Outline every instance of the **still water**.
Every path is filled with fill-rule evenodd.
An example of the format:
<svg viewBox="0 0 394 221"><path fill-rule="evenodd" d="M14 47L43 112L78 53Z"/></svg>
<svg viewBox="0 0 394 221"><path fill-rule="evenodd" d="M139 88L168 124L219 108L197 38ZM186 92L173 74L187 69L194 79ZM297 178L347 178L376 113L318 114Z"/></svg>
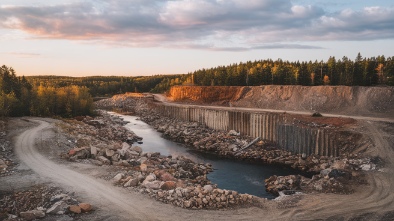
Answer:
<svg viewBox="0 0 394 221"><path fill-rule="evenodd" d="M214 171L207 175L208 179L212 181L212 183L217 184L220 189L235 190L241 193L246 193L261 197L272 199L274 196L265 191L264 180L265 179L273 175L284 175L297 174L296 170L275 166L256 164L244 162L221 158L215 155L204 153L186 148L180 144L162 138L160 133L147 124L141 121L135 116L129 116L111 113L121 117L126 121L131 122L125 125L125 127L131 130L137 135L143 138L143 144L133 144L140 146L144 152L159 152L163 155L169 155L176 156L183 155L197 162L209 163L212 164Z"/></svg>

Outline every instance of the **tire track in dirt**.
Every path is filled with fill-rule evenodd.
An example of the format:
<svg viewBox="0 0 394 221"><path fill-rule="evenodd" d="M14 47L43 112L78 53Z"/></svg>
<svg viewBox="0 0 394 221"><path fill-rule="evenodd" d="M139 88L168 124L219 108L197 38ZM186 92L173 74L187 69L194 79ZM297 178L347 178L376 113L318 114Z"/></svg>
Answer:
<svg viewBox="0 0 394 221"><path fill-rule="evenodd" d="M38 134L44 129L50 127L49 123L39 120L33 120L41 125L39 126L25 131L17 138L15 147L16 147L15 151L19 159L42 177L59 184L63 186L71 187L88 196L88 198L108 209L116 211L120 209L123 211L128 211L128 216L134 220L153 220L157 219L146 211L142 211L140 208L135 206L137 202L131 198L125 197L125 195L114 190L114 187L99 181L93 178L69 169L65 166L59 165L47 159L36 151L35 146L35 140L39 137Z"/></svg>

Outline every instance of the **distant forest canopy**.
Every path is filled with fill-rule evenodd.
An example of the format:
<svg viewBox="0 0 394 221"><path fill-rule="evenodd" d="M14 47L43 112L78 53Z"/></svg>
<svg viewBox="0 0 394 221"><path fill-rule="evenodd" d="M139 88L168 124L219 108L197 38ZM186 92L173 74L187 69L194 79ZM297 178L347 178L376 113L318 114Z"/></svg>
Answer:
<svg viewBox="0 0 394 221"><path fill-rule="evenodd" d="M250 61L243 63L198 70L187 74L127 77L117 76L70 77L58 76L43 76L17 77L13 69L3 65L0 69L0 116L20 116L24 115L47 116L70 116L87 115L92 113L93 105L92 97L110 96L115 94L129 92L146 92L161 93L167 91L171 86L180 85L215 86L241 86L274 85L303 85L307 86L320 85L336 85L359 86L384 85L394 85L394 57L381 56L368 58L362 57L359 52L354 61L346 57L339 59L331 56L327 61L291 62L279 59L275 61L270 59L266 60Z"/></svg>
<svg viewBox="0 0 394 221"><path fill-rule="evenodd" d="M45 85L41 84L39 85L31 84L26 77L17 77L13 69L3 65L0 69L0 117L15 116L26 116L30 115L37 116L57 116L68 117L86 115L91 115L93 112L93 99L87 87L83 86L69 85L61 86Z"/></svg>
<svg viewBox="0 0 394 221"><path fill-rule="evenodd" d="M337 60L335 57L331 57L325 62L321 61L295 62L284 61L280 59L274 61L270 59L266 60L253 61L225 66L219 66L214 68L198 70L188 74L187 81L182 83L189 83L202 86L239 86L276 85L303 85L307 86L324 85L370 86L373 85L394 85L394 57L386 58L382 56L367 58L363 58L359 53L354 61L346 57Z"/></svg>
<svg viewBox="0 0 394 221"><path fill-rule="evenodd" d="M36 76L26 77L27 80L33 85L37 87L40 85L57 87L61 87L74 85L82 87L87 87L93 97L110 96L121 93L130 92L145 92L160 93L166 91L172 86L181 84L187 80L187 75L177 74L179 75L165 75L143 76L132 77L116 76L102 76L80 77L51 76Z"/></svg>
<svg viewBox="0 0 394 221"><path fill-rule="evenodd" d="M270 59L266 60L250 61L244 63L234 64L207 69L201 69L187 74L169 75L140 76L134 77L110 76L76 77L48 76L41 76L25 77L31 84L37 87L40 85L57 87L61 87L75 85L88 88L93 97L108 96L120 93L129 92L146 92L161 93L166 91L172 86L178 85L217 86L241 86L274 85L303 85L307 86L322 85L372 86L373 85L394 85L394 57L386 58L382 56L368 58L362 57L359 52L354 61L346 57L339 59L331 56L325 63L324 61L294 62L284 61L280 59L274 61Z"/></svg>

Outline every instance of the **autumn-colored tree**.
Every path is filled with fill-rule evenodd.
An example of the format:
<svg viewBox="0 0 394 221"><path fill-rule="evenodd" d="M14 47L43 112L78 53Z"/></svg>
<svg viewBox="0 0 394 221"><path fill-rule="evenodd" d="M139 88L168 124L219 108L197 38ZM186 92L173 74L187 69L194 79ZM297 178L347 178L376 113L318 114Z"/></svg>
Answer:
<svg viewBox="0 0 394 221"><path fill-rule="evenodd" d="M330 84L330 80L328 75L325 75L323 79L324 86L325 85L329 85Z"/></svg>

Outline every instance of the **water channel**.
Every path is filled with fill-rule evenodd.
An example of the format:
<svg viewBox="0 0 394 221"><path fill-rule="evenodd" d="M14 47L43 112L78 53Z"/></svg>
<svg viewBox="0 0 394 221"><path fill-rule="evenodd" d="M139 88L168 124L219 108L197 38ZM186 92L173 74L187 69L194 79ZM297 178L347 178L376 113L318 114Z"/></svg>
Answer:
<svg viewBox="0 0 394 221"><path fill-rule="evenodd" d="M297 174L297 171L288 168L276 166L256 164L241 161L237 161L221 158L213 154L209 154L189 149L177 143L164 139L159 132L147 124L139 120L138 117L111 113L120 117L129 122L129 123L124 126L129 129L139 136L143 138L142 144L133 144L140 146L144 152L159 152L163 155L169 155L176 156L183 155L197 162L211 163L214 169L215 170L207 175L208 179L222 189L235 190L241 193L246 193L261 197L272 199L274 196L265 191L264 180L265 179L273 175L284 175Z"/></svg>

